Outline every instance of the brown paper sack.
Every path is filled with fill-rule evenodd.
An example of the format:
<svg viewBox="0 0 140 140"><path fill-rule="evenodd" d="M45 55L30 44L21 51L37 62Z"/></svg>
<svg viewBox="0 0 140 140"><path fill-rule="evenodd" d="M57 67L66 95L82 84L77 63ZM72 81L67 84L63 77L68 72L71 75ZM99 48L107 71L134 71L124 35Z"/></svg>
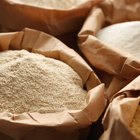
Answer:
<svg viewBox="0 0 140 140"><path fill-rule="evenodd" d="M136 140L140 139L140 136L136 135L136 134L130 127L130 125L136 112L137 107L140 105L140 76L138 76L138 77L125 87L115 95L108 107L104 116L103 121L104 128L105 130L103 134L100 138L100 140L126 140L124 139L131 140Z"/></svg>
<svg viewBox="0 0 140 140"><path fill-rule="evenodd" d="M8 31L17 31L21 30L26 27L35 29L43 31L56 36L60 35L80 29L84 20L93 6L99 3L102 0L88 0L84 3L76 6L69 9L60 9L48 8L33 6L26 4L20 3L15 0L2 0L0 4L0 10L1 8L0 17L0 21L1 29L3 32Z"/></svg>
<svg viewBox="0 0 140 140"><path fill-rule="evenodd" d="M81 30L78 35L78 40L79 47L82 52L91 65L97 68L97 69L107 73L111 77L110 82L105 84L109 85L107 93L107 95L110 99L114 93L118 92L121 88L125 86L131 81L137 77L140 73L140 61L136 61L135 59L129 57L122 53L117 52L115 49L111 48L97 38L96 37L97 32L105 26L116 23L124 22L125 21L129 21L140 20L140 1L138 0L105 0L104 2L100 3L98 7L94 7L89 15L85 21L85 22ZM106 82L106 78L107 76L101 74L101 80Z"/></svg>
<svg viewBox="0 0 140 140"><path fill-rule="evenodd" d="M66 63L72 67L81 77L88 91L87 100L87 106L82 110L73 110L75 111L70 110L62 112L56 113L51 113L41 114L36 112L32 113L14 114L9 113L5 112L0 113L0 139L4 139L21 140L47 140L45 139L52 140L71 140L84 139L86 138L86 134L84 129L88 128L90 125L98 119L104 110L106 105L106 100L104 96L104 85L100 83L100 81L94 72L84 60L73 50L69 48L57 39L52 36L36 30L28 29L24 29L23 31L10 33L0 33L0 51L9 50L7 49L16 50L24 49L33 52L42 54L47 57L57 59Z"/></svg>

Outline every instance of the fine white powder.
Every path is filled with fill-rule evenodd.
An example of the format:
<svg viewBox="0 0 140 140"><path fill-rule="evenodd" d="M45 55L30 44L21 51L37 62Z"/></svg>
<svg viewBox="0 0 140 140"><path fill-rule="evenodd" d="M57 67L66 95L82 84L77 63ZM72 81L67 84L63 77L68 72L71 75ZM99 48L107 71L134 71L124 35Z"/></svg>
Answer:
<svg viewBox="0 0 140 140"><path fill-rule="evenodd" d="M86 96L87 92L83 88L82 80L78 74L69 66L61 61L50 58L46 58L45 56L38 54L28 52L24 50L16 51L10 51L1 52L0 55L0 112L7 111L14 113L32 112L49 113L58 112L70 109L71 110L83 109L86 105Z"/></svg>
<svg viewBox="0 0 140 140"><path fill-rule="evenodd" d="M138 21L134 21L132 22L127 22L115 24L104 28L97 33L97 38L98 38L109 46L113 48L114 48L121 53L122 52L126 54L128 56L132 57L137 60L140 61L140 22Z"/></svg>
<svg viewBox="0 0 140 140"><path fill-rule="evenodd" d="M140 138L140 106L139 104L133 119L130 125L131 130Z"/></svg>
<svg viewBox="0 0 140 140"><path fill-rule="evenodd" d="M88 0L14 0L17 2L21 2L25 4L36 6L40 7L44 7L52 9L68 9L74 7L72 6L76 6L83 3L87 1Z"/></svg>

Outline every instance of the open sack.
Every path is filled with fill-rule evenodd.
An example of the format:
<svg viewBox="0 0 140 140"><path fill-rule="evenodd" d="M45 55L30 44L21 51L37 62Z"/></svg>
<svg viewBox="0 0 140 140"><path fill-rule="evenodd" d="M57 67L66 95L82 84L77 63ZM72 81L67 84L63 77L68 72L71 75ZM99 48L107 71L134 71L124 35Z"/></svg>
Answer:
<svg viewBox="0 0 140 140"><path fill-rule="evenodd" d="M138 77L116 94L109 105L104 116L103 121L104 128L105 130L103 134L100 139L101 140L116 140L121 139L136 140L140 139L140 136L136 135L136 132L130 128L130 125L132 121L138 107L139 105L140 107L140 76L138 76ZM139 129L140 129L140 128L136 128ZM137 119L139 119L138 117Z"/></svg>
<svg viewBox="0 0 140 140"><path fill-rule="evenodd" d="M93 8L91 12L87 18L81 30L78 35L79 45L79 47L83 54L92 66L98 69L101 81L106 83L107 87L107 89L106 94L109 100L112 96L122 88L125 86L134 79L140 74L140 61L136 60L125 55L123 52L121 53L110 47L102 41L96 37L96 35L103 27L111 25L116 23L120 23L128 21L140 21L140 14L139 12L140 4L139 0L120 0L122 1L114 0L106 0L101 3L95 8Z"/></svg>
<svg viewBox="0 0 140 140"><path fill-rule="evenodd" d="M92 7L99 3L102 0L96 0L88 1L88 0L81 4L71 7L73 8L60 9L44 7L37 6L33 6L25 3L19 2L16 0L3 0L2 2L1 0L0 8L2 12L0 14L0 21L1 29L3 32L8 31L17 31L21 30L26 27L35 29L43 31L56 36L65 34L80 29L85 19ZM15 20L13 20L13 16Z"/></svg>
<svg viewBox="0 0 140 140"><path fill-rule="evenodd" d="M24 49L33 52L37 53L42 54L47 57L53 58L62 61L70 66L79 74L82 79L85 86L88 91L87 102L88 100L87 106L82 110L73 110L75 111L70 110L62 112L56 113L51 113L41 114L36 112L32 113L13 114L6 112L0 113L0 139L23 140L32 140L30 139L37 140L39 139L44 140L48 139L55 140L69 140L86 139L86 133L87 135L86 129L89 128L92 123L93 122L97 121L100 116L103 112L105 108L106 104L106 100L104 94L104 85L100 81L94 72L84 60L73 50L69 48L57 39L48 34L43 33L43 32L26 28L22 31L18 32L6 33L0 33L0 51L11 50L19 50Z"/></svg>

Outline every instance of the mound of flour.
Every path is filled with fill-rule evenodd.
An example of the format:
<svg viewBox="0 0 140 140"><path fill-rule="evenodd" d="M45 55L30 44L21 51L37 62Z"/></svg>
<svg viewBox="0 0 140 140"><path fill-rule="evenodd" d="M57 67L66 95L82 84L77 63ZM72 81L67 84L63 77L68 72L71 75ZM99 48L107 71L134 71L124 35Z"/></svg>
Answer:
<svg viewBox="0 0 140 140"><path fill-rule="evenodd" d="M105 43L109 46L115 49L121 53L122 52L131 57L132 57L137 60L140 61L140 21L135 21L131 22L127 22L115 24L104 28L100 30L97 34L97 38L99 39Z"/></svg>
<svg viewBox="0 0 140 140"><path fill-rule="evenodd" d="M140 106L139 104L133 119L130 125L131 130L140 138Z"/></svg>
<svg viewBox="0 0 140 140"><path fill-rule="evenodd" d="M87 92L83 88L82 80L80 77L71 67L61 61L50 58L47 58L42 55L28 52L24 50L18 51L6 51L0 53L0 101L1 105L0 108L0 112L7 111L13 113L34 112L47 113L58 112L70 109L74 110L78 109L82 109L87 105L85 100Z"/></svg>
<svg viewBox="0 0 140 140"><path fill-rule="evenodd" d="M14 0L17 2L22 2L22 3L35 6L48 8L53 9L68 9L74 7L72 6L76 6L83 3L87 1L88 0Z"/></svg>

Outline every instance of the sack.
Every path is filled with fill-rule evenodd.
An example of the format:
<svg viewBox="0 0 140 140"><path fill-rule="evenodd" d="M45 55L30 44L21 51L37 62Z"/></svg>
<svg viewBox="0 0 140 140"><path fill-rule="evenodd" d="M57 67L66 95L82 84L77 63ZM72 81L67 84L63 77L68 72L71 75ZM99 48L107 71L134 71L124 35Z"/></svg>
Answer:
<svg viewBox="0 0 140 140"><path fill-rule="evenodd" d="M51 113L41 114L36 112L32 113L12 114L13 113L4 112L0 113L0 138L2 139L23 140L40 140L38 139L44 140L48 139L55 140L70 140L85 139L87 138L88 130L93 122L97 121L100 116L104 110L106 105L106 100L104 94L104 85L100 81L93 70L90 67L75 51L69 48L57 39L48 34L43 33L43 32L26 28L22 31L19 32L3 33L0 34L0 51L11 50L17 50L24 49L33 52L37 53L42 54L47 57L57 59L66 63L72 67L81 77L85 86L88 91L87 100L87 106L82 110L73 110L75 111L70 110L62 112L56 113Z"/></svg>
<svg viewBox="0 0 140 140"><path fill-rule="evenodd" d="M92 7L99 3L102 0L96 0L88 1L82 4L76 6L72 8L63 10L64 9L53 9L36 6L33 6L16 2L16 0L3 0L2 2L1 0L0 8L2 12L0 12L0 19L1 31L6 32L13 31L17 31L21 30L26 27L35 29L40 30L55 36L61 35L80 29L85 19ZM17 20L13 20L13 18L15 19Z"/></svg>
<svg viewBox="0 0 140 140"><path fill-rule="evenodd" d="M100 139L101 140L114 140L123 139L134 140L138 140L140 137L139 138L131 128L130 130L130 125L132 121L140 102L140 83L139 85L140 80L140 76L138 76L138 77L125 87L122 90L115 94L113 98L112 97L112 101L109 105L106 111L103 119L103 123L105 131L104 132Z"/></svg>
<svg viewBox="0 0 140 140"><path fill-rule="evenodd" d="M94 7L85 21L81 30L78 35L78 43L79 47L83 54L89 62L93 67L97 68L97 70L99 77L107 86L106 97L107 95L109 101L113 94L114 94L134 79L140 74L140 62L134 59L127 56L122 52L123 53L120 53L113 48L111 48L106 44L102 41L97 38L96 35L100 29L101 29L106 26L116 23L120 23L125 21L129 21L140 20L140 15L139 11L140 5L139 0L119 0L121 1L115 0L105 0L96 7Z"/></svg>

